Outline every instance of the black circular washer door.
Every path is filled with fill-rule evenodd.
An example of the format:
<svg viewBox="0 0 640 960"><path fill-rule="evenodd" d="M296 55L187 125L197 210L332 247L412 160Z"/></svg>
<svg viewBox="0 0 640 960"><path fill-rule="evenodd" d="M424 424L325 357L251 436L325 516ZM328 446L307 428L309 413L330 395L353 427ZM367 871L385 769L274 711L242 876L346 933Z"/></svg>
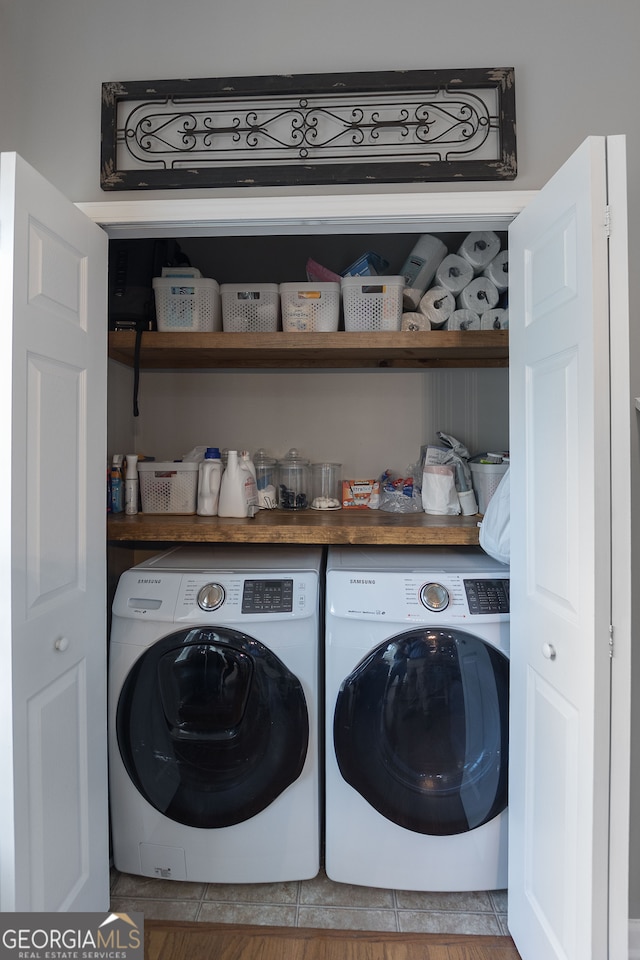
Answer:
<svg viewBox="0 0 640 960"><path fill-rule="evenodd" d="M198 628L178 631L158 641L138 659L125 680L118 701L116 720L117 739L123 763L137 789L153 807L174 821L194 827L217 828L244 822L264 810L301 774L307 754L309 731L307 704L300 681L272 651L252 637L228 628Z"/></svg>
<svg viewBox="0 0 640 960"><path fill-rule="evenodd" d="M422 628L403 633L383 642L361 661L341 685L334 712L334 745L341 776L387 819L416 833L443 836L469 832L494 818L507 807L508 717L509 662L506 656L477 637L460 631Z"/></svg>

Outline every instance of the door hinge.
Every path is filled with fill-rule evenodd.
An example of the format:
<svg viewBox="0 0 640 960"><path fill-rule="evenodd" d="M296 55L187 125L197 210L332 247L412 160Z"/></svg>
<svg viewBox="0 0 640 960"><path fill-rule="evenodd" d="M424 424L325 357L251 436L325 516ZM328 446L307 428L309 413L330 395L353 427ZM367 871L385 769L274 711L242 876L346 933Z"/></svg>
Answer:
<svg viewBox="0 0 640 960"><path fill-rule="evenodd" d="M605 232L608 239L611 235L611 216L610 207L608 204L605 208L605 215L604 220Z"/></svg>
<svg viewBox="0 0 640 960"><path fill-rule="evenodd" d="M608 640L609 648L609 656L611 660L614 655L614 629L612 623L609 626L609 642Z"/></svg>

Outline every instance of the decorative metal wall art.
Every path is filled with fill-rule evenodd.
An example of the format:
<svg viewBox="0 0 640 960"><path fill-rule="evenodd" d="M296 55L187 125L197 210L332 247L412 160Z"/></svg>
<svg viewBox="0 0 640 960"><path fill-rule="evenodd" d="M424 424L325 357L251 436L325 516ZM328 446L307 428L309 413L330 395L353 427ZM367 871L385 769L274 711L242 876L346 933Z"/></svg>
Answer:
<svg viewBox="0 0 640 960"><path fill-rule="evenodd" d="M414 71L103 83L102 90L101 188L105 190L354 183L513 179L516 173L515 94L513 67L480 69Z"/></svg>

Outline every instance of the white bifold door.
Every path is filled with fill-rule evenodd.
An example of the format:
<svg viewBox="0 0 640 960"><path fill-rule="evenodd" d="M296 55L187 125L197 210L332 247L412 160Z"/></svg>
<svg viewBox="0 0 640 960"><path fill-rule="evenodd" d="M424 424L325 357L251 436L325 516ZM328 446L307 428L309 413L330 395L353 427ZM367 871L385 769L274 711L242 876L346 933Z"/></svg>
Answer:
<svg viewBox="0 0 640 960"><path fill-rule="evenodd" d="M628 536L630 510L629 477L630 418L627 254L624 137L588 139L510 226L510 433L511 471L511 663L509 927L524 960L600 960L627 957L628 758L611 750L612 730L619 731L628 749L630 568Z"/></svg>
<svg viewBox="0 0 640 960"><path fill-rule="evenodd" d="M0 470L0 904L2 911L45 910L103 910L109 906L106 738L106 651L105 500L107 235L14 154L3 154L0 169L0 447L3 461Z"/></svg>
<svg viewBox="0 0 640 960"><path fill-rule="evenodd" d="M510 226L510 380L512 556L509 927L524 960L627 960L630 615L630 418L627 248L624 138L590 138ZM100 910L108 907L105 602L105 486L107 235L14 155L3 155L0 171L0 427L4 462L0 472L0 907L4 910Z"/></svg>

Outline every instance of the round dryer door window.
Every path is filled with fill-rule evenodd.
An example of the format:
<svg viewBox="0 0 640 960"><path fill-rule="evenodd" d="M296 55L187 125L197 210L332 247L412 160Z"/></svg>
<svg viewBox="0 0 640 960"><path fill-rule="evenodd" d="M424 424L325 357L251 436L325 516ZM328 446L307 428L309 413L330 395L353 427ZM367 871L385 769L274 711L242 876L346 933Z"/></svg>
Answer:
<svg viewBox="0 0 640 960"><path fill-rule="evenodd" d="M138 659L126 679L119 698L116 719L118 744L126 770L138 790L152 806L174 821L195 827L220 828L245 821L261 812L301 775L307 752L309 732L307 705L300 681L272 651L252 637L228 628L198 628L176 632L155 643Z"/></svg>
<svg viewBox="0 0 640 960"><path fill-rule="evenodd" d="M431 835L453 835L473 830L501 813L507 806L508 708L509 661L503 654L477 637L455 630L417 629L393 637L373 649L343 682L337 699L334 717L334 745L341 776L387 819L414 832Z"/></svg>

